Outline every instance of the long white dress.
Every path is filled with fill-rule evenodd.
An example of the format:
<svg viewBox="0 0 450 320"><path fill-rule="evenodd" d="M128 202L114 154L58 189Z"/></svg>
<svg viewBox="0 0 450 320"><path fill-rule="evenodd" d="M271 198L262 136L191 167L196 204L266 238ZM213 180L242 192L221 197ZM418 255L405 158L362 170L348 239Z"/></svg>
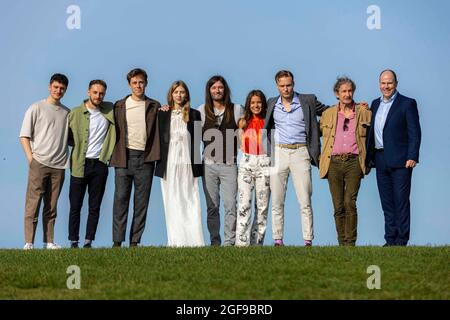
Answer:
<svg viewBox="0 0 450 320"><path fill-rule="evenodd" d="M161 179L161 187L165 211L166 224L168 240L168 246L180 247L185 246L205 246L202 227L200 199L198 183L198 179L193 176L190 157L190 147L189 134L187 128L187 124L182 120L183 114L172 110L170 128L170 140L165 177Z"/></svg>

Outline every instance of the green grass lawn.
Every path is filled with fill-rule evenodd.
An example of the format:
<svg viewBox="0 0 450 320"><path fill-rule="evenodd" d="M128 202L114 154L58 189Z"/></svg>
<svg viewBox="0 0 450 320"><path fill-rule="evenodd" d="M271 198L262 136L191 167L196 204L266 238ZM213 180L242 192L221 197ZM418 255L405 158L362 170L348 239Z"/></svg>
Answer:
<svg viewBox="0 0 450 320"><path fill-rule="evenodd" d="M307 247L278 247L226 248L222 247L182 248L147 247L112 249L90 249L34 250L0 250L0 299L450 299L450 247L392 247L388 248L372 247ZM369 290L366 285L368 276L367 267L375 264L381 268L381 289ZM81 289L67 289L66 282L70 275L65 272L70 265L78 265L81 271Z"/></svg>

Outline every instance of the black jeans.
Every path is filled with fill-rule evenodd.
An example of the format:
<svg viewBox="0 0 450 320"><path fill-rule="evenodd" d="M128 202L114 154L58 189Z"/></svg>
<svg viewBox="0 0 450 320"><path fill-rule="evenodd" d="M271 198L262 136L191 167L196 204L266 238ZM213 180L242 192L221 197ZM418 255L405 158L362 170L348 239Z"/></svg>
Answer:
<svg viewBox="0 0 450 320"><path fill-rule="evenodd" d="M80 219L80 214L86 190L88 188L88 201L89 209L85 239L94 240L99 219L101 204L105 189L108 173L108 166L97 159L85 159L84 177L80 178L71 176L69 197L70 201L69 232L69 240L74 241L79 241Z"/></svg>
<svg viewBox="0 0 450 320"><path fill-rule="evenodd" d="M115 188L113 210L113 242L123 242L125 239L128 215L129 205L133 182L134 184L134 209L130 233L130 243L133 242L139 243L145 228L147 212L149 201L155 165L155 162L144 162L144 152L130 149L127 162L128 168L115 168Z"/></svg>

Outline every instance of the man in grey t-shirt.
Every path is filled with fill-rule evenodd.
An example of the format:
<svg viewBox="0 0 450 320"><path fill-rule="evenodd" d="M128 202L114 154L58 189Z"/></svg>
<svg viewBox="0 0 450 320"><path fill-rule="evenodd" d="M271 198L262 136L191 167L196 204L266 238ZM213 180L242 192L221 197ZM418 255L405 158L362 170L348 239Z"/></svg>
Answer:
<svg viewBox="0 0 450 320"><path fill-rule="evenodd" d="M51 249L60 249L58 245L54 243L54 228L57 212L57 203L64 180L64 169L68 167L68 128L67 117L70 110L60 102L66 91L68 84L68 78L62 74L54 74L50 80L48 97L31 105L26 112L20 133L20 140L29 164L28 183L26 197L24 226L25 230L25 250L33 249L33 246L41 201L42 198L44 204L43 211L43 234L44 248Z"/></svg>

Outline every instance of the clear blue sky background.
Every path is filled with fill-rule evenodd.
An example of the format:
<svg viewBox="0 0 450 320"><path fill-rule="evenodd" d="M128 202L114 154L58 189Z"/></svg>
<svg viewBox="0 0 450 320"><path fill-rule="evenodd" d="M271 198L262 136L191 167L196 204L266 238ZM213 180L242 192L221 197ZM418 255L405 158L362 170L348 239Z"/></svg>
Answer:
<svg viewBox="0 0 450 320"><path fill-rule="evenodd" d="M27 164L19 142L18 136L24 113L30 104L46 97L49 77L54 72L66 73L71 81L63 103L72 108L84 100L88 82L95 78L105 79L108 84L107 100L114 101L129 93L125 76L131 68L142 67L149 72L148 95L164 103L167 91L172 81L182 79L189 84L194 107L203 103L205 81L215 73L222 74L229 81L234 102L243 103L248 90L260 87L269 97L278 94L272 77L281 68L289 69L295 73L297 91L316 94L321 101L328 104L335 103L332 87L337 76L344 74L354 79L357 85L356 100L370 102L379 96L378 75L383 68L392 68L398 72L400 93L417 99L423 134L420 164L414 172L411 196L411 245L437 245L450 244L449 170L450 142L448 103L450 64L450 2L445 0L414 1L354 0L343 1L325 0L312 1L238 0L219 1L197 0L150 1L62 0L2 0L0 4L0 83L2 102L0 129L0 247L23 247L23 215L27 176ZM358 200L359 223L358 230L358 245L383 245L384 222L373 171L362 183ZM318 171L313 169L313 197L315 245L337 245L328 181L318 179ZM142 241L143 245L166 245L166 234L159 178L154 179L146 228ZM286 204L285 242L290 245L302 245L299 209L292 184L289 183ZM97 235L96 246L110 246L112 237L112 205L114 173L111 168ZM67 247L69 170L59 202L55 241ZM66 27L67 7L73 3L81 8L81 30L70 30ZM368 5L379 5L381 12L381 30L369 30L366 25ZM81 238L85 237L86 205L82 214ZM35 244L42 243L41 215ZM202 195L204 233L207 240L205 203ZM265 244L272 244L270 217Z"/></svg>

